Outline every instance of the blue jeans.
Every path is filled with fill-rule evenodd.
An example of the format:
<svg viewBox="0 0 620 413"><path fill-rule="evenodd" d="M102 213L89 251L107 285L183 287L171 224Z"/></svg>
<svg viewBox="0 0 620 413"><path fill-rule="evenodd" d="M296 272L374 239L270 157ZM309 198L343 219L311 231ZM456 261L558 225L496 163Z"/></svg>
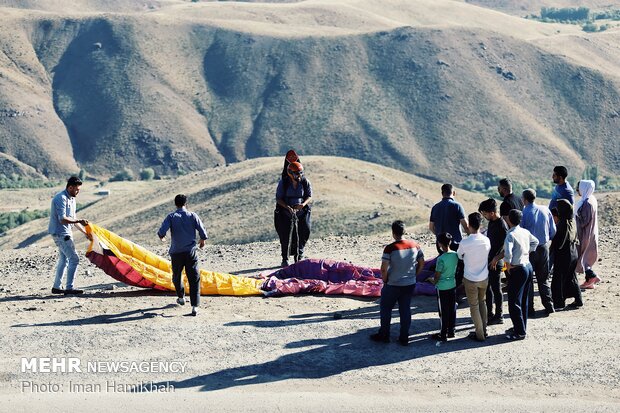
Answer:
<svg viewBox="0 0 620 413"><path fill-rule="evenodd" d="M411 300L415 285L405 286L393 286L385 284L382 289L381 293L380 310L380 314L381 324L379 334L385 337L389 337L392 312L393 307L398 302L400 318L400 334L399 338L404 340L408 339L411 320Z"/></svg>
<svg viewBox="0 0 620 413"><path fill-rule="evenodd" d="M514 332L519 335L526 335L529 295L533 274L532 265L528 264L523 266L513 267L507 274L507 286L509 314L514 326Z"/></svg>
<svg viewBox="0 0 620 413"><path fill-rule="evenodd" d="M56 269L56 273L53 287L59 289L61 288L63 274L67 269L66 289L73 289L73 281L79 262L79 258L72 238L65 239L67 236L52 235L53 239L57 246L59 251L58 263Z"/></svg>

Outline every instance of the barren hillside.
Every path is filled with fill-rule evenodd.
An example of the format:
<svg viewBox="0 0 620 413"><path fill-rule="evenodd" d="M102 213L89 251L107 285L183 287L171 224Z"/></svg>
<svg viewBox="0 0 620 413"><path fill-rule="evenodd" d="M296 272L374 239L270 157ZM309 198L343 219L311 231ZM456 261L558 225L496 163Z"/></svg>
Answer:
<svg viewBox="0 0 620 413"><path fill-rule="evenodd" d="M275 203L275 191L282 166L282 158L262 158L191 174L172 180L108 184L111 194L103 199L94 194L100 190L92 183L87 182L78 198L79 203L97 202L81 211L79 215L134 241L149 244L159 241L155 234L165 215L174 209L173 200L176 193L186 193L189 198L189 208L199 213L203 219L210 235L210 242L218 244L271 240L277 237L273 225L273 211ZM357 160L333 157L303 157L307 177L312 183L314 192L313 217L313 238L335 235L363 235L389 232L391 221L402 218L411 228L421 224L425 233L431 206L440 199L440 183L422 179L400 171ZM40 245L51 245L51 240L46 236L48 219L44 218L19 227L0 238L0 248L22 247L34 242ZM5 197L10 204L26 203L34 209L49 208L49 199L57 189L19 191L15 197ZM475 211L482 196L458 190L457 197L468 212ZM75 236L81 241L83 237Z"/></svg>
<svg viewBox="0 0 620 413"><path fill-rule="evenodd" d="M460 2L427 0L378 2L355 0L262 3L158 1L149 2L79 1L69 7L55 0L20 2L4 0L0 15L0 171L58 176L81 168L104 178L123 168L153 167L160 174L201 170L215 165L282 153L291 146L305 154L345 156L375 162L420 175L458 182L491 174L509 174L516 177L546 176L551 165L562 162L578 170L586 164L597 164L603 174L620 172L620 81L618 61L620 54L620 29L585 35L579 27L537 23Z"/></svg>

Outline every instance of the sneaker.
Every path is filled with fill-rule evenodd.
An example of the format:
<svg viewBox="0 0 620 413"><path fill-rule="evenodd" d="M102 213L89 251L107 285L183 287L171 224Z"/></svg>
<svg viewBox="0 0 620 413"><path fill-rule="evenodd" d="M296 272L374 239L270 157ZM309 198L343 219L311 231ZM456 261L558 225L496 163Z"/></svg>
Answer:
<svg viewBox="0 0 620 413"><path fill-rule="evenodd" d="M506 330L505 329L505 333L506 335L510 334L514 334L514 327L512 327L510 328Z"/></svg>
<svg viewBox="0 0 620 413"><path fill-rule="evenodd" d="M447 338L453 338L455 337L455 333L454 331L450 331L449 333L448 331Z"/></svg>
<svg viewBox="0 0 620 413"><path fill-rule="evenodd" d="M84 293L84 291L83 290L75 289L66 289L65 291L64 289L64 294L67 295L79 295Z"/></svg>
<svg viewBox="0 0 620 413"><path fill-rule="evenodd" d="M595 289L595 283L591 280L594 280L594 278L593 278L589 280L580 285L580 289L584 290L591 289Z"/></svg>
<svg viewBox="0 0 620 413"><path fill-rule="evenodd" d="M303 254L299 254L298 256L295 256L295 262L298 262L303 260L304 258Z"/></svg>
<svg viewBox="0 0 620 413"><path fill-rule="evenodd" d="M176 302L178 302L176 303L182 306L185 305L186 302L184 297L179 297L181 298L177 298Z"/></svg>
<svg viewBox="0 0 620 413"><path fill-rule="evenodd" d="M64 294L65 292L65 290L60 288L52 288L51 291L52 294Z"/></svg>
<svg viewBox="0 0 620 413"><path fill-rule="evenodd" d="M376 334L372 334L370 337L371 340L376 342L389 343L390 341L390 340L389 336L385 336L379 333L374 333Z"/></svg>
<svg viewBox="0 0 620 413"><path fill-rule="evenodd" d="M289 266L289 264L288 260L284 259L283 259L280 265L281 268Z"/></svg>
<svg viewBox="0 0 620 413"><path fill-rule="evenodd" d="M553 305L549 305L545 307L545 311L547 315L549 315L555 313L555 307L554 309Z"/></svg>
<svg viewBox="0 0 620 413"><path fill-rule="evenodd" d="M398 343L402 346L407 346L409 345L409 341L408 337L406 338L400 338L398 339Z"/></svg>
<svg viewBox="0 0 620 413"><path fill-rule="evenodd" d="M447 342L447 337L441 337L443 336L439 333L435 333L431 335L430 338L436 340L436 341Z"/></svg>
<svg viewBox="0 0 620 413"><path fill-rule="evenodd" d="M197 307L192 307L192 311L191 311L190 315L195 317L196 315L197 317Z"/></svg>
<svg viewBox="0 0 620 413"><path fill-rule="evenodd" d="M510 334L506 334L506 338L511 341L517 341L524 340L526 337L527 336L514 333L514 332Z"/></svg>

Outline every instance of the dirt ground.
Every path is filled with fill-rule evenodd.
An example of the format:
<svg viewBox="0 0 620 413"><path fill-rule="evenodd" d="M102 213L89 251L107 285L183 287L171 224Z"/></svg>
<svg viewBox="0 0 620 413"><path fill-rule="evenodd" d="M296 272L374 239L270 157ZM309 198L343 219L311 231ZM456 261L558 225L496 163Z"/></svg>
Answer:
<svg viewBox="0 0 620 413"><path fill-rule="evenodd" d="M620 410L620 357L617 344L620 338L620 272L614 262L620 246L620 227L608 227L601 230L601 260L597 268L603 280L598 288L584 293L585 306L580 310L562 311L544 319L539 298L535 298L539 316L529 322L527 340L508 343L502 332L512 325L506 315L505 325L489 326L490 338L482 344L466 339L472 328L467 305L458 309L457 338L439 345L427 337L439 327L434 297L415 297L412 304L413 318L409 347L371 342L367 337L378 328L378 300L336 296L300 296L277 298L202 297L202 308L197 318L187 317L188 308L175 305L173 295L128 287L116 282L83 258L75 283L87 291L82 297L50 296L56 252L51 246L0 251L0 398L0 411L106 411L131 409L135 411L370 411L472 411L563 411L616 412ZM209 247L201 255L201 267L247 275L267 270L278 263L278 244L272 242ZM334 237L309 241L308 255L377 266L388 237ZM83 372L22 372L22 359L37 357L78 358ZM96 362L125 362L130 366L152 362L176 363L176 371L136 371L122 372L88 371L85 367ZM428 256L433 256L429 235L414 237L422 241ZM396 339L398 313L395 309L391 338ZM151 248L164 256L166 246L156 245Z"/></svg>

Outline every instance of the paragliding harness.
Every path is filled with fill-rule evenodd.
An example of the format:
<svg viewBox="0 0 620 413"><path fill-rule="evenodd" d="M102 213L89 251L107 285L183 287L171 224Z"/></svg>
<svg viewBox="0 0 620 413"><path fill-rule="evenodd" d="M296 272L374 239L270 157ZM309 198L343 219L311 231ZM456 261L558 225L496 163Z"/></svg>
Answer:
<svg viewBox="0 0 620 413"><path fill-rule="evenodd" d="M299 239L298 224L298 220L297 213L293 212L291 215L291 221L290 225L288 242L287 257L293 255L298 258L299 254ZM293 233L295 233L296 238L294 254L291 254L291 248L293 237Z"/></svg>

